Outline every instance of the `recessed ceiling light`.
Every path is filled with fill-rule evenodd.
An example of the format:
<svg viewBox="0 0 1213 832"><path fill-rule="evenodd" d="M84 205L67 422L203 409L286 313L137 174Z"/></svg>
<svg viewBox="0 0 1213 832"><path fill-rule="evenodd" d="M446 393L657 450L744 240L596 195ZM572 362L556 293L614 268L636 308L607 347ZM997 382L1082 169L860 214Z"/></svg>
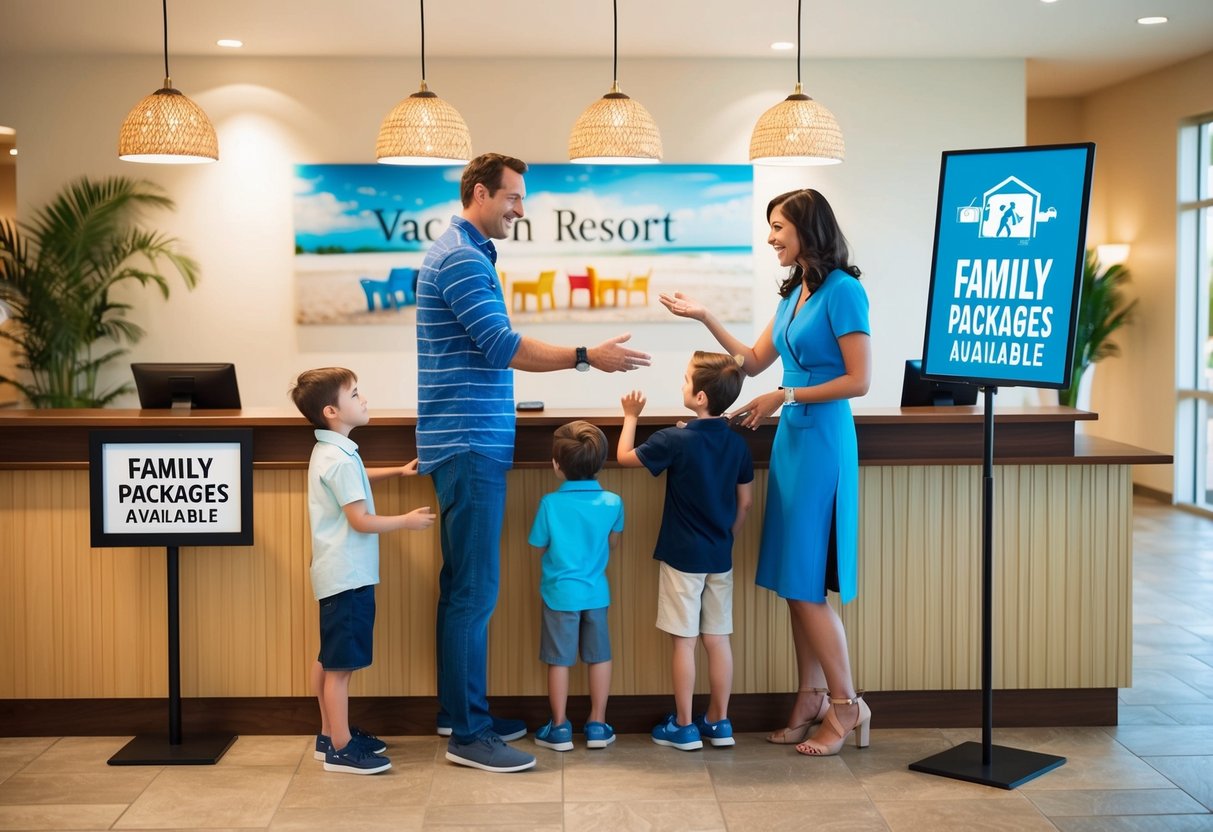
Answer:
<svg viewBox="0 0 1213 832"><path fill-rule="evenodd" d="M1051 4L1057 2L1057 0L1041 0L1042 3Z"/></svg>
<svg viewBox="0 0 1213 832"><path fill-rule="evenodd" d="M782 41L771 43L771 48L774 50L789 50L795 48L795 43Z"/></svg>
<svg viewBox="0 0 1213 832"><path fill-rule="evenodd" d="M235 39L220 39L216 42L218 46L228 48L240 48L244 45L242 41Z"/></svg>
<svg viewBox="0 0 1213 832"><path fill-rule="evenodd" d="M14 147L9 149L9 155L13 156L17 156L18 154L18 149Z"/></svg>
<svg viewBox="0 0 1213 832"><path fill-rule="evenodd" d="M6 126L0 125L0 135L15 135L16 132L14 128Z"/></svg>
<svg viewBox="0 0 1213 832"><path fill-rule="evenodd" d="M1145 25L1155 25L1168 22L1168 18L1164 16L1149 16L1136 19L1138 24Z"/></svg>

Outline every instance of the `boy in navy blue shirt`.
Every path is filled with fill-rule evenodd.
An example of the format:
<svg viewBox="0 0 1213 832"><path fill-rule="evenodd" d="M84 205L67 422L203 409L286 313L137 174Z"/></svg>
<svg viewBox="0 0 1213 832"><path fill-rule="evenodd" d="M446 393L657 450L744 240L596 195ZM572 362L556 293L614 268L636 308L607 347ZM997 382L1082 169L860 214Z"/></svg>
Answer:
<svg viewBox="0 0 1213 832"><path fill-rule="evenodd" d="M557 476L565 481L559 490L542 497L528 543L543 550L541 589L543 603L540 659L548 665L549 697L552 719L535 733L536 744L559 751L572 750L572 727L566 715L569 673L579 654L588 667L591 710L584 729L588 748L604 748L615 740L613 728L604 721L611 676L611 655L608 624L609 587L605 573L610 552L618 546L624 522L623 500L616 494L603 490L595 478L605 461L608 450L607 438L599 428L585 421L574 421L556 429L553 441L553 466Z"/></svg>
<svg viewBox="0 0 1213 832"><path fill-rule="evenodd" d="M663 518L653 558L661 562L657 628L670 633L673 641L673 685L677 711L652 730L653 742L687 751L701 749L704 736L716 747L735 744L727 711L732 682L733 662L729 636L732 631L732 548L734 538L752 505L753 463L746 443L721 415L737 398L744 378L738 357L697 351L688 364L682 389L684 405L697 415L685 428L667 428L657 432L638 448L634 447L637 422L647 400L636 390L621 399L625 417L616 453L620 466L645 467L655 476L668 470ZM707 712L691 718L696 643L701 637L709 659L710 700Z"/></svg>

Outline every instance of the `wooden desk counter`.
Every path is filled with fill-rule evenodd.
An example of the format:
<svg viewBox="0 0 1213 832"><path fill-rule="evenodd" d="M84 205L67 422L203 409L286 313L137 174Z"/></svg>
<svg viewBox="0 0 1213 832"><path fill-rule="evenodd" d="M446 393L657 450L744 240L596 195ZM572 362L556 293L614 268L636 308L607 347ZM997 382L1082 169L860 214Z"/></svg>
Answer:
<svg viewBox="0 0 1213 832"><path fill-rule="evenodd" d="M307 672L318 647L316 608L308 580L310 542L306 511L306 462L314 440L305 420L286 409L172 414L162 411L0 411L0 701L0 734L45 733L47 717L57 719L55 732L90 732L66 717L81 700L104 700L98 733L139 731L134 703L166 695L164 556L156 549L89 549L87 436L98 428L247 427L254 431L255 544L251 547L185 549L181 555L182 692L245 733L313 730ZM1105 724L1116 720L1116 688L1131 684L1131 464L1169 463L1170 456L1075 434L1074 422L1096 416L1064 408L1006 409L996 413L995 688L1006 689L996 713L1007 724ZM843 609L857 683L873 693L882 726L979 724L979 614L981 409L964 407L856 410L861 470L859 599ZM519 414L515 470L509 475L500 596L490 638L489 693L537 715L545 712L546 672L538 660L539 559L525 541L540 496L558 487L550 469L550 432L562 422L583 417L601 426L613 443L623 418L617 411L553 411ZM355 675L353 689L389 733L428 729L432 721L435 605L441 556L436 529L382 535L374 666ZM614 672L612 710L623 730L641 730L669 704L669 639L655 629L656 565L650 556L660 522L665 483L641 470L607 466L599 480L624 497L627 515L623 546L609 567ZM795 689L795 668L785 603L753 585L773 425L746 435L756 460L756 505L735 547L735 721L742 731L777 725L785 715L784 692ZM368 465L400 463L414 457L415 411L373 411L371 424L354 432ZM436 504L429 478L419 477L376 485L376 504L383 514ZM641 417L640 438L684 415L665 412ZM585 693L584 673L573 672L573 694ZM151 729L163 728L159 710L151 708ZM702 661L699 690L707 690Z"/></svg>

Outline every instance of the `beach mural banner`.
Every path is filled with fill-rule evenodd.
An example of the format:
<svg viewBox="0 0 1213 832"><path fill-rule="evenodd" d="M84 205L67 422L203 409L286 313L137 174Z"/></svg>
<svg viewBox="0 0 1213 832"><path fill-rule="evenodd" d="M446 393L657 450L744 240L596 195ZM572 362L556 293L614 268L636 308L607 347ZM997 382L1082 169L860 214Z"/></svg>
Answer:
<svg viewBox="0 0 1213 832"><path fill-rule="evenodd" d="M678 165L638 166L535 164L527 170L524 216L514 222L508 239L496 241L504 300L518 323L667 322L672 318L657 301L660 293L683 291L724 312L725 320L748 321L752 318L752 168L747 165ZM463 167L413 167L370 164L296 165L294 204L297 319L300 324L414 324L416 274L430 246L460 212L459 183Z"/></svg>

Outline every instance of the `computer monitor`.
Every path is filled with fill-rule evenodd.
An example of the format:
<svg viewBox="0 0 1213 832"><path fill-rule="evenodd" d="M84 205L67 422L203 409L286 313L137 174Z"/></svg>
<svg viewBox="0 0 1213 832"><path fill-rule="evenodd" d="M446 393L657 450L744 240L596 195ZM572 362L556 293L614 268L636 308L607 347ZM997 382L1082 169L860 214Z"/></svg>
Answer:
<svg viewBox="0 0 1213 832"><path fill-rule="evenodd" d="M241 405L234 363L132 363L131 368L138 393L141 408L148 409L172 408L177 409L240 409Z"/></svg>
<svg viewBox="0 0 1213 832"><path fill-rule="evenodd" d="M922 360L906 360L905 366L901 402L901 407L927 406L976 405L979 386L960 382L947 382L927 380L922 377Z"/></svg>

